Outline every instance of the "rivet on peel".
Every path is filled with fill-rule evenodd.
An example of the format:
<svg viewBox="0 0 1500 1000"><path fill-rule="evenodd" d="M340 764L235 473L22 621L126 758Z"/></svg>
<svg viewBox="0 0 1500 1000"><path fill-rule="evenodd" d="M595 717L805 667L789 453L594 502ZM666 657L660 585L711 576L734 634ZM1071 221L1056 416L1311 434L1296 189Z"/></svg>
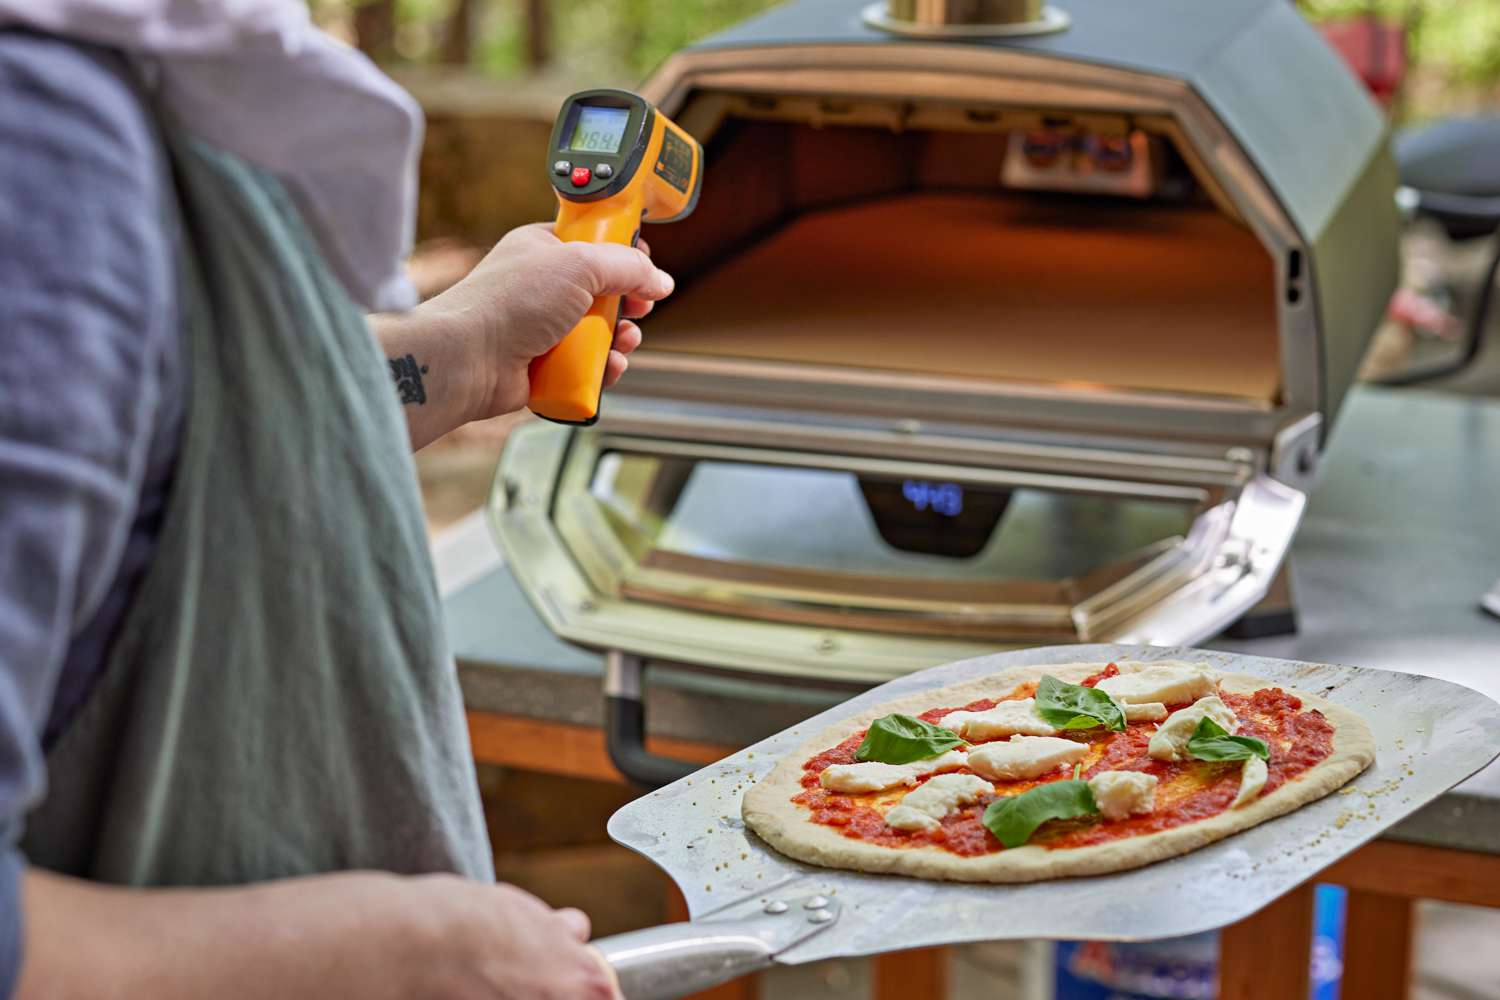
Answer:
<svg viewBox="0 0 1500 1000"><path fill-rule="evenodd" d="M764 907L764 912L768 914L778 914L786 912L789 908L787 903L781 900L772 900Z"/></svg>
<svg viewBox="0 0 1500 1000"><path fill-rule="evenodd" d="M817 910L826 908L829 904L828 899L821 895L815 895L807 900L804 904L804 908L810 910Z"/></svg>
<svg viewBox="0 0 1500 1000"><path fill-rule="evenodd" d="M829 910L823 909L817 909L808 914L808 922L818 924L829 922L833 919L833 915Z"/></svg>

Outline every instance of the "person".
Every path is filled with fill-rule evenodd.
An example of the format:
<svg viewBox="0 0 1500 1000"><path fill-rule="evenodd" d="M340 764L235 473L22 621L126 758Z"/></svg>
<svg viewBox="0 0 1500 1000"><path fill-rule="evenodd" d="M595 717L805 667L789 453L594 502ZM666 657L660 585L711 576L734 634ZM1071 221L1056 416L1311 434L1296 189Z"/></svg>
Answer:
<svg viewBox="0 0 1500 1000"><path fill-rule="evenodd" d="M457 286L422 305L365 316L365 307L411 306L398 264L410 240L415 152L421 128L409 101L357 54L316 34L296 0L180 4L149 0L0 1L0 634L0 998L591 998L617 995L580 911L554 910L515 888L495 884L455 675L444 639L410 452L462 424L524 407L529 362L559 341L601 293L626 296L607 375L618 380L642 335L636 323L673 285L641 249L559 242L546 224L514 230Z"/></svg>

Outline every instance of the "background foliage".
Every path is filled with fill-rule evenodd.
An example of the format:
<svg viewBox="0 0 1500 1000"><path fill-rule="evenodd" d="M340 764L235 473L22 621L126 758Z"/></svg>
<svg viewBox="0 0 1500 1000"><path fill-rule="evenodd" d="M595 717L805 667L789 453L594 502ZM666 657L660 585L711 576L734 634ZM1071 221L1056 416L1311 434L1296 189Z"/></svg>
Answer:
<svg viewBox="0 0 1500 1000"><path fill-rule="evenodd" d="M496 80L543 76L583 84L628 84L643 77L670 53L691 41L773 6L778 0L308 0L320 22L383 61L395 64L457 64ZM1419 118L1500 105L1500 0L1300 0L1299 7L1315 21L1376 16L1405 25L1410 71L1396 108L1398 116Z"/></svg>
<svg viewBox="0 0 1500 1000"><path fill-rule="evenodd" d="M774 0L467 0L309 0L315 15L324 25L388 60L423 63L460 60L444 58L444 43L454 11L465 10L469 22L465 50L468 64L486 73L504 77L539 71L583 77L630 81L643 77L669 54L693 40L719 30L776 4ZM363 44L355 23L358 8L389 7L392 21L387 51L380 52L381 42ZM538 21L545 39L545 58L537 59L531 49Z"/></svg>
<svg viewBox="0 0 1500 1000"><path fill-rule="evenodd" d="M1305 0L1300 6L1315 19L1355 16L1374 13L1408 24L1408 53L1416 64L1442 73L1454 82L1480 86L1493 86L1500 77L1500 3L1493 0Z"/></svg>

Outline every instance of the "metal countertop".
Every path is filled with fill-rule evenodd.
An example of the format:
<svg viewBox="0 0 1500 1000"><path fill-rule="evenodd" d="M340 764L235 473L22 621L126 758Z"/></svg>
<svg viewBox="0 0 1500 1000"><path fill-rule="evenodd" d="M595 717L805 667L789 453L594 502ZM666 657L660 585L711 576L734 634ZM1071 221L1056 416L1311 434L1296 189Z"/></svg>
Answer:
<svg viewBox="0 0 1500 1000"><path fill-rule="evenodd" d="M1500 701L1500 620L1481 611L1479 602L1500 571L1500 403L1414 391L1361 387L1352 393L1336 428L1320 486L1315 490L1292 550L1292 583L1301 620L1298 634L1247 641L1216 640L1208 647L1299 660L1352 664L1426 674L1468 685ZM602 657L564 642L548 631L504 567L482 519L476 515L454 527L435 542L435 557L466 702L472 709L589 725L602 725ZM848 698L854 689L793 686L692 671L653 669L645 698L651 731L706 742L749 744ZM1497 763L1387 833L1393 839L1500 853L1500 768Z"/></svg>

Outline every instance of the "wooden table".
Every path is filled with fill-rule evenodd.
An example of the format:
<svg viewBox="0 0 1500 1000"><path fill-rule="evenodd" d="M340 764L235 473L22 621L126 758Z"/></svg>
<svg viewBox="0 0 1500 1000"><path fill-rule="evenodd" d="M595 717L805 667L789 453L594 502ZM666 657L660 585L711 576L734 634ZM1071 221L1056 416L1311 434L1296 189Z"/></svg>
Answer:
<svg viewBox="0 0 1500 1000"><path fill-rule="evenodd" d="M1409 994L1415 903L1423 899L1500 908L1500 854L1376 840L1241 922L1221 933L1219 1000L1279 1000L1308 996L1313 923L1313 886L1318 882L1344 885L1348 891L1341 995L1349 1000L1394 1000ZM609 759L601 729L470 710L469 719L474 756L479 762L580 778L626 783ZM905 1000L944 997L945 960L941 949L922 949L876 957L873 976L875 1000ZM678 739L658 739L647 742L654 751L706 764L735 752L736 748ZM759 995L752 976L698 995L706 1000L752 1000ZM673 890L673 918L688 919L685 906Z"/></svg>

